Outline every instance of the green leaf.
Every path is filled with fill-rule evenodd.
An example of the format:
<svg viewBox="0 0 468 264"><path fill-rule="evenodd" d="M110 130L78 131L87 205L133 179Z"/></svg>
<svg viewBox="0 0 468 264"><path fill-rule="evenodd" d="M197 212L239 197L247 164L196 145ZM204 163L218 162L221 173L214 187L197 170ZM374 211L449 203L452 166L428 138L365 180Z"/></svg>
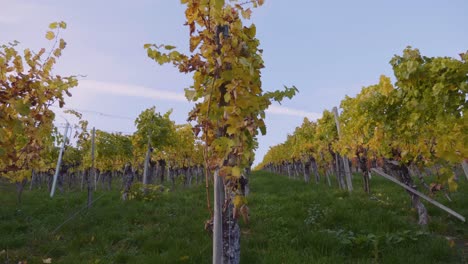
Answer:
<svg viewBox="0 0 468 264"><path fill-rule="evenodd" d="M239 60L239 61L242 65L246 67L250 67L251 64L250 63L248 59L244 57L240 57Z"/></svg>
<svg viewBox="0 0 468 264"><path fill-rule="evenodd" d="M433 87L432 89L433 91L434 96L438 96L438 95L442 90L443 92L444 87L442 83L436 83Z"/></svg>
<svg viewBox="0 0 468 264"><path fill-rule="evenodd" d="M259 120L259 125L258 125L260 130L262 134L262 135L266 135L266 128L265 124L263 120Z"/></svg>
<svg viewBox="0 0 468 264"><path fill-rule="evenodd" d="M29 103L25 103L21 101L18 101L15 105L15 109L17 110L20 115L25 116L29 114L30 112L30 105Z"/></svg>
<svg viewBox="0 0 468 264"><path fill-rule="evenodd" d="M453 151L452 151L448 150L450 151L445 151L439 154L439 156L448 161L451 162L457 163L460 162L460 156L459 156Z"/></svg>
<svg viewBox="0 0 468 264"><path fill-rule="evenodd" d="M14 120L13 127L13 132L16 134L22 134L22 133L24 129L23 127L23 123L19 120Z"/></svg>
<svg viewBox="0 0 468 264"><path fill-rule="evenodd" d="M196 96L196 91L188 88L186 88L184 89L185 93L185 97L190 101L194 101L194 100Z"/></svg>
<svg viewBox="0 0 468 264"><path fill-rule="evenodd" d="M226 81L229 82L233 79L233 71L231 70L226 70L228 71L223 71L221 75L221 78ZM246 59L242 58L243 59L245 60ZM247 63L248 65L248 60ZM242 61L241 62L242 64Z"/></svg>
<svg viewBox="0 0 468 264"><path fill-rule="evenodd" d="M252 24L250 27L245 29L245 31L246 35L250 37L251 38L255 38L256 32L256 28L255 24Z"/></svg>

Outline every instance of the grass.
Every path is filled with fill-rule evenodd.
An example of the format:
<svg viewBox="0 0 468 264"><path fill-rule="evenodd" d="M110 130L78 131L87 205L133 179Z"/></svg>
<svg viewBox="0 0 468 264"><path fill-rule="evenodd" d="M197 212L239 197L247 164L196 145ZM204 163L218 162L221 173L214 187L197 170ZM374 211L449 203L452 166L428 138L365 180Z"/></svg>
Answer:
<svg viewBox="0 0 468 264"><path fill-rule="evenodd" d="M426 203L431 217L431 223L427 230L423 230L416 224L416 213L410 210L409 196L398 187L382 178L373 177L371 181L372 197L361 192L361 177L354 177L355 191L351 194L324 185L308 184L265 172L255 172L251 179L251 194L248 198L252 222L247 226L242 223L242 263L463 263L462 247L467 240L467 225ZM22 205L17 204L13 186L0 188L0 264L8 258L12 264L26 259L28 263L42 263L42 259L51 258L54 263L211 263L211 241L203 226L208 217L205 201L204 187L198 186L188 189L180 188L151 202L135 201L122 202L118 191L94 193L95 198L102 196L89 211L85 210L53 233L54 229L83 206L86 200L86 192L68 192L51 199L43 190L25 191ZM468 185L462 180L458 192L452 196L454 202L448 203L441 195L436 198L464 216L468 216L467 199ZM454 237L456 244L452 244L444 236Z"/></svg>

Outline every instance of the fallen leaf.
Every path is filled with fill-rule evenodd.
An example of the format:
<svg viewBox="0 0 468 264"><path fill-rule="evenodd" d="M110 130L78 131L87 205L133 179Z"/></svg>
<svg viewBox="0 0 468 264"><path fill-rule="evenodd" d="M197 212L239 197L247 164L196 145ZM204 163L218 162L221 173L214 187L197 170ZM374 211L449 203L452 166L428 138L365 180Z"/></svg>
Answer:
<svg viewBox="0 0 468 264"><path fill-rule="evenodd" d="M456 246L455 245L455 244L454 240L450 240L449 242L449 246L452 247Z"/></svg>

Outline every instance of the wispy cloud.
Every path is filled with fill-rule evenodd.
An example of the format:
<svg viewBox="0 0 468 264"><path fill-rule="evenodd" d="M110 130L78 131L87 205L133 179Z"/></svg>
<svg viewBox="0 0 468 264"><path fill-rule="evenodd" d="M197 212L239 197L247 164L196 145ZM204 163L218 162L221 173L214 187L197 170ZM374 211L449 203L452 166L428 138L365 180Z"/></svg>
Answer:
<svg viewBox="0 0 468 264"><path fill-rule="evenodd" d="M321 117L321 114L319 113L303 111L304 110L299 110L286 107L274 105L272 105L265 111L271 114L284 115L293 116L306 117L312 120L315 120Z"/></svg>
<svg viewBox="0 0 468 264"><path fill-rule="evenodd" d="M77 89L82 89L88 92L104 93L108 94L126 96L138 97L149 98L159 100L182 102L187 101L184 94L163 90L154 89L136 85L121 84L115 83L105 82L90 80L83 80L79 82L79 86Z"/></svg>
<svg viewBox="0 0 468 264"><path fill-rule="evenodd" d="M79 87L75 89L85 93L102 93L120 96L128 96L145 98L149 98L157 100L179 102L187 102L184 94L165 90L154 89L142 86L125 84L105 82L92 80L80 80ZM317 113L294 109L282 106L272 105L265 112L276 115L281 115L301 117L306 117L313 120L320 118L321 114Z"/></svg>

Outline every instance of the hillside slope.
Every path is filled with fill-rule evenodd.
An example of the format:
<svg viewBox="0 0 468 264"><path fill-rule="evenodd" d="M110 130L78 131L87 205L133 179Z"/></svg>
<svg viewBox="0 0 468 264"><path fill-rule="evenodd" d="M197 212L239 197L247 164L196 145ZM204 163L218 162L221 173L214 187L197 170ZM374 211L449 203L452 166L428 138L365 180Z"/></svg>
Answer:
<svg viewBox="0 0 468 264"><path fill-rule="evenodd" d="M411 211L407 194L384 179L374 177L371 182L373 195L369 197L360 190L360 177L354 177L356 190L352 195L321 184L308 184L263 172L255 172L251 178L251 194L249 198L251 221L249 225L242 224L242 263L462 263L462 247L467 239L466 225L427 204L432 219L428 230L422 231L415 222L415 213ZM204 222L209 216L206 206L204 189L201 185L187 190L181 187L150 202L136 201L121 202L118 190L94 193L94 197L98 199L89 211L83 210L53 233L53 231L83 206L86 199L86 193L72 192L60 194L52 201L44 190L25 191L22 205L16 205L13 186L3 186L0 193L0 262L16 263L25 259L30 263L42 263L43 259L51 258L52 263L211 263L211 243L209 235L203 229ZM461 184L459 191L453 195L453 202L448 205L463 215L468 216L466 190L466 184ZM457 238L453 243L447 240L445 236ZM441 202L448 204L442 197L438 197Z"/></svg>

